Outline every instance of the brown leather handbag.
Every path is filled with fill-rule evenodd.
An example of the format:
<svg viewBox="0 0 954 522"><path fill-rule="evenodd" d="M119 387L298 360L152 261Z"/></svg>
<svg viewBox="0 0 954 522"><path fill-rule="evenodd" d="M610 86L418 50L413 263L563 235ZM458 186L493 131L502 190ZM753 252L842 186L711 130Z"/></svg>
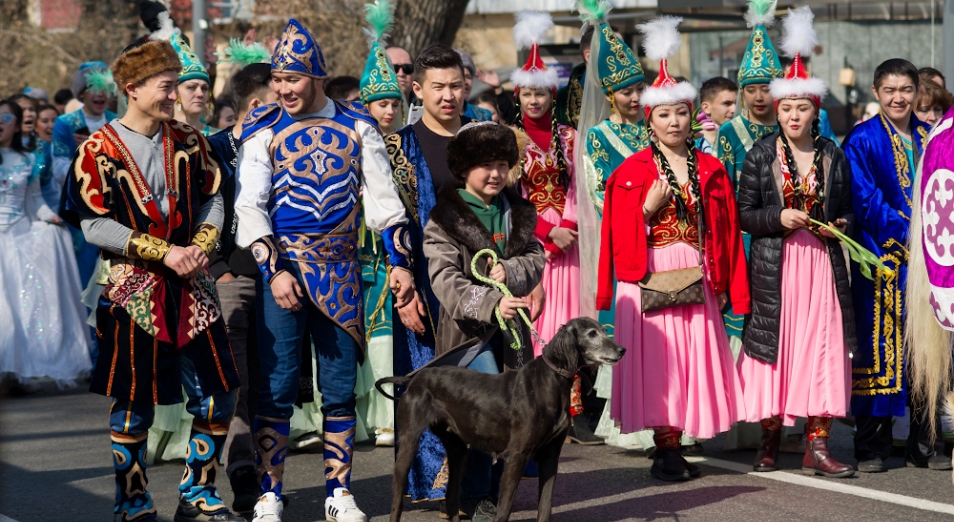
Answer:
<svg viewBox="0 0 954 522"><path fill-rule="evenodd" d="M682 269L651 273L647 273L639 283L641 299L641 312L646 312L670 307L705 303L705 294L703 286L703 262L702 245L705 235L705 230L703 220L699 220L700 265Z"/></svg>

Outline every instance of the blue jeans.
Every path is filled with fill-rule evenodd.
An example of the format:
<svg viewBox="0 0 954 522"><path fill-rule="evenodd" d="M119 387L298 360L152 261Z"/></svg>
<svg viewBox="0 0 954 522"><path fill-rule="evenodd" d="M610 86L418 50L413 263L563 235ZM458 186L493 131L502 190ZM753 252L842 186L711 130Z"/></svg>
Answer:
<svg viewBox="0 0 954 522"><path fill-rule="evenodd" d="M316 307L307 295L297 262L285 260L285 268L298 279L299 284L306 295L298 300L303 305L298 312L282 309L276 302L269 285L258 279L256 311L258 319L258 344L261 379L256 416L290 420L298 394L301 360L301 346L306 327L309 328L317 357L317 387L322 396L322 412L325 417L355 416L355 388L357 373L357 343L350 335Z"/></svg>
<svg viewBox="0 0 954 522"><path fill-rule="evenodd" d="M468 451L466 466L461 485L461 499L479 500L490 496L491 490L492 459L487 453L472 449ZM498 367L492 346L488 343L466 368L488 374L499 374Z"/></svg>
<svg viewBox="0 0 954 522"><path fill-rule="evenodd" d="M178 360L183 388L187 396L186 410L199 420L218 423L230 422L235 412L238 387L227 391L206 396L197 383L197 375L194 362L188 355L189 350L179 350ZM114 399L110 411L110 429L115 432L130 435L144 435L152 425L154 417L154 404Z"/></svg>

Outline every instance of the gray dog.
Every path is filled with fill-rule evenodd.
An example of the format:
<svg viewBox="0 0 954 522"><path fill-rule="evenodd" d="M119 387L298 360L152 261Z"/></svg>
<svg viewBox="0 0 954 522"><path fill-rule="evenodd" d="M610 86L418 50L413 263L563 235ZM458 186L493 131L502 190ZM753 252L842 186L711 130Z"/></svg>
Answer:
<svg viewBox="0 0 954 522"><path fill-rule="evenodd" d="M426 367L407 377L388 377L376 382L378 390L387 382L407 388L400 397L396 419L398 437L390 521L397 522L401 517L408 474L423 431L428 427L441 440L446 451L449 470L447 489L447 510L453 522L459 522L460 487L468 448L479 450L505 461L495 522L508 521L517 487L530 456L535 456L539 471L538 521L548 521L551 513L553 492L559 457L570 425L569 398L574 375L583 366L602 364L616 365L625 352L624 348L610 339L601 324L589 318L577 318L564 325L539 357L518 370L496 375L482 373L458 367Z"/></svg>

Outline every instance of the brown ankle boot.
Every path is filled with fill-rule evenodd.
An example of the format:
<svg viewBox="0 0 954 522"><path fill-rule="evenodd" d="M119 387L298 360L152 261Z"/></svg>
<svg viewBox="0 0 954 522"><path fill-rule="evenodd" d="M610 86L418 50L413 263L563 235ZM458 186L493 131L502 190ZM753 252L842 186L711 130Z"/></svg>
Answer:
<svg viewBox="0 0 954 522"><path fill-rule="evenodd" d="M802 469L805 474L817 474L832 478L842 478L854 476L854 469L849 465L843 464L837 461L831 456L827 446L827 442L832 422L831 417L810 417L807 428L808 445L803 460Z"/></svg>
<svg viewBox="0 0 954 522"><path fill-rule="evenodd" d="M754 471L759 472L766 472L775 471L777 468L776 464L780 445L782 424L779 417L772 417L761 422L762 430L761 444L757 452L754 464Z"/></svg>

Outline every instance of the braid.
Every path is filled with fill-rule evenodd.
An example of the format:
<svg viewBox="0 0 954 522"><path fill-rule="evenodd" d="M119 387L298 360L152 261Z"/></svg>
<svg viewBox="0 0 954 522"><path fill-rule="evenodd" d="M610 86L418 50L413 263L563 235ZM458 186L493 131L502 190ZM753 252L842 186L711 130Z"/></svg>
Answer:
<svg viewBox="0 0 954 522"><path fill-rule="evenodd" d="M523 112L519 100L519 88L515 88L515 99L516 115L513 126L522 131L526 131L523 118ZM517 172L520 173L521 179L524 175L524 172L526 160L526 150L521 150L520 152Z"/></svg>
<svg viewBox="0 0 954 522"><path fill-rule="evenodd" d="M687 198L684 194L668 161L654 140L651 144L654 157L659 165L675 195L677 217L682 223L687 221L689 212L685 202ZM693 210L697 214L697 218L701 221L703 217L701 186L696 166L697 160L694 143L689 143L689 147L687 159L688 176L692 195L695 200Z"/></svg>
<svg viewBox="0 0 954 522"><path fill-rule="evenodd" d="M824 177L819 127L817 118L812 125L811 133L813 140L814 155L812 164L815 171L817 190L816 204L810 209L810 217L817 219L824 216L823 210L824 188ZM792 180L795 208L800 209L804 207L804 201L810 194L803 193L803 187L798 172L798 168L788 139L784 133L780 133L782 149L784 153L786 163Z"/></svg>
<svg viewBox="0 0 954 522"><path fill-rule="evenodd" d="M557 160L557 166L559 170L558 184L565 190L568 188L570 180L568 169L564 156L563 146L559 136L558 124L556 116L556 106L555 97L551 106L551 143L556 152Z"/></svg>

